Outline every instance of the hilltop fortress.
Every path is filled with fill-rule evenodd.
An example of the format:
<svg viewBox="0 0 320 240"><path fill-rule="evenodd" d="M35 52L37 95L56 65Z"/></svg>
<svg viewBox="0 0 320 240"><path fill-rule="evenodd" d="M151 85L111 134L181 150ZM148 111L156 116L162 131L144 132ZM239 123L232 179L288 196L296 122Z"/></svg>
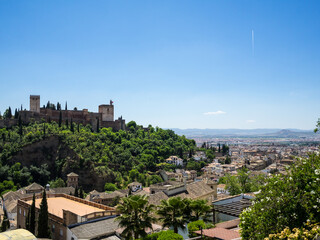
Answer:
<svg viewBox="0 0 320 240"><path fill-rule="evenodd" d="M33 121L44 121L48 122L52 121L59 122L60 116L60 112L62 121L64 123L68 120L70 123L71 119L75 123L79 123L84 125L91 124L93 129L97 129L97 126L109 128L110 126L115 132L121 129L125 131L125 120L120 117L116 120L114 120L114 106L112 101L110 99L110 104L105 104L99 105L99 112L89 112L88 109L78 110L54 110L50 108L40 108L40 95L30 95L30 111L24 110L19 112L23 124L27 124ZM18 119L6 119L4 120L0 120L0 127L10 127L14 125L18 124Z"/></svg>

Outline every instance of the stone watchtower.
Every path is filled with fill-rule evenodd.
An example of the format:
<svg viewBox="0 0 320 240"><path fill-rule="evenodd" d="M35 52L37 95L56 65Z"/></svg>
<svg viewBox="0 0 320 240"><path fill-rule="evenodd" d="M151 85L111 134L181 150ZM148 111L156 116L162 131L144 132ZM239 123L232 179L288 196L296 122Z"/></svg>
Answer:
<svg viewBox="0 0 320 240"><path fill-rule="evenodd" d="M67 187L74 187L74 188L78 187L78 181L79 175L75 173L72 172L68 174L67 177Z"/></svg>
<svg viewBox="0 0 320 240"><path fill-rule="evenodd" d="M110 100L110 104L108 105L99 105L99 113L103 114L102 115L102 121L114 121L114 106L112 100Z"/></svg>
<svg viewBox="0 0 320 240"><path fill-rule="evenodd" d="M41 113L40 112L40 95L30 95L30 111L35 112Z"/></svg>

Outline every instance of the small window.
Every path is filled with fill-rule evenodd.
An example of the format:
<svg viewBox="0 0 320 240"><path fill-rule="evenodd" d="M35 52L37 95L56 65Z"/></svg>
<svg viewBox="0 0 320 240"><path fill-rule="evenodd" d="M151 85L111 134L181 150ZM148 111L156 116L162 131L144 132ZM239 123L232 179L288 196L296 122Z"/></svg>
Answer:
<svg viewBox="0 0 320 240"><path fill-rule="evenodd" d="M63 236L63 229L60 229L60 236Z"/></svg>
<svg viewBox="0 0 320 240"><path fill-rule="evenodd" d="M19 213L21 216L21 208L19 208Z"/></svg>
<svg viewBox="0 0 320 240"><path fill-rule="evenodd" d="M55 230L55 225L53 223L52 227L52 231L54 234Z"/></svg>
<svg viewBox="0 0 320 240"><path fill-rule="evenodd" d="M24 216L26 216L26 211L24 209Z"/></svg>

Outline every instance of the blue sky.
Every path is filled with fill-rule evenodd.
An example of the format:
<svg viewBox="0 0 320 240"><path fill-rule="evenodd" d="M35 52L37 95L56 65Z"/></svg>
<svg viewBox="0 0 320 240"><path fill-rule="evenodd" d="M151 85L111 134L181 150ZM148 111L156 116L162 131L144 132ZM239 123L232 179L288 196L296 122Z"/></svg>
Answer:
<svg viewBox="0 0 320 240"><path fill-rule="evenodd" d="M134 120L139 124L173 128L290 128L313 129L319 116L320 90L320 17L319 13L320 5L317 1L187 1L162 0L158 1L70 1L19 1L1 0L0 5L0 107L2 114L9 105L13 108L22 105L29 109L29 94L41 94L41 106L49 100L55 103L68 101L68 107L87 108L91 111L98 111L98 105L114 100L116 117L123 116L127 121Z"/></svg>

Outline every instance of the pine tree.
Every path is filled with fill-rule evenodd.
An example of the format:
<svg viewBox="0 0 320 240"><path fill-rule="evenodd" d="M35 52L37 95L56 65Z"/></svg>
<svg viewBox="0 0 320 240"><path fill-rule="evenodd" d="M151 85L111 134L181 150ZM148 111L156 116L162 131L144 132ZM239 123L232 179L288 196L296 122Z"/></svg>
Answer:
<svg viewBox="0 0 320 240"><path fill-rule="evenodd" d="M74 134L74 127L72 117L71 119L70 125L70 129Z"/></svg>
<svg viewBox="0 0 320 240"><path fill-rule="evenodd" d="M36 222L35 215L35 194L33 194L33 199L32 204L29 211L30 213L30 217L29 221L30 227L29 231L34 234L35 234L35 226Z"/></svg>
<svg viewBox="0 0 320 240"><path fill-rule="evenodd" d="M60 110L59 119L59 128L61 128L62 120L62 112Z"/></svg>
<svg viewBox="0 0 320 240"><path fill-rule="evenodd" d="M48 208L46 195L46 191L44 190L43 192L42 201L41 201L39 214L38 223L38 238L49 238L50 236L50 234L48 224Z"/></svg>

